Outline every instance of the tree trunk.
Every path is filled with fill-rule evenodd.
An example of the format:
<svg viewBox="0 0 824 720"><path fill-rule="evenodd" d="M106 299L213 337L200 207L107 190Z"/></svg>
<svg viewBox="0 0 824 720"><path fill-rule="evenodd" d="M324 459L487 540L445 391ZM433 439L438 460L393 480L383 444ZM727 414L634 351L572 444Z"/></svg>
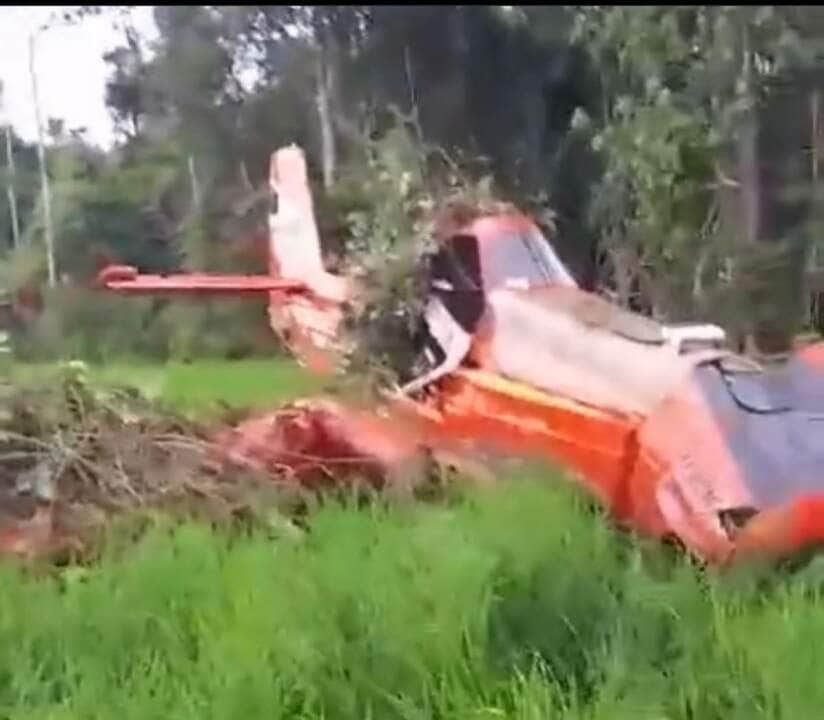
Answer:
<svg viewBox="0 0 824 720"><path fill-rule="evenodd" d="M744 252L747 257L759 251L754 246L759 241L761 233L761 192L758 161L758 121L754 99L753 78L753 60L750 44L749 30L745 20L742 29L742 76L745 86L745 96L748 102L749 110L743 119L738 148L739 180L740 185L739 208L743 244L748 247ZM770 343L770 323L765 321L765 310L763 298L763 279L759 268L747 261L748 269L745 281L748 285L747 316L744 320L745 330L744 343L751 355L765 342Z"/></svg>
<svg viewBox="0 0 824 720"><path fill-rule="evenodd" d="M201 201L201 194L196 172L194 156L189 154L187 163L190 180L193 204L196 210L199 212L202 206Z"/></svg>
<svg viewBox="0 0 824 720"><path fill-rule="evenodd" d="M254 193L254 187L249 176L248 169L246 164L244 160L241 160L239 166L240 176L240 180L246 190L250 193Z"/></svg>
<svg viewBox="0 0 824 720"><path fill-rule="evenodd" d="M15 184L15 169L11 138L11 126L7 125L5 130L6 158L9 176L7 190L11 219L11 224L13 243L13 247L18 247L20 243L20 233L16 199Z"/></svg>
<svg viewBox="0 0 824 720"><path fill-rule="evenodd" d="M616 247L611 247L602 252L601 259L596 261L594 291L605 294L622 308L628 308L630 304L633 279L632 264L628 257L629 253L626 248Z"/></svg>
<svg viewBox="0 0 824 720"><path fill-rule="evenodd" d="M30 34L29 41L29 65L38 137L38 156L40 176L44 206L44 232L47 256L48 282L50 287L54 287L56 283L56 277L54 241L52 222L52 212L50 188L46 163L42 121L39 99L37 79L34 60L35 36Z"/></svg>
<svg viewBox="0 0 824 720"><path fill-rule="evenodd" d="M332 104L331 99L334 93L335 75L333 60L330 56L330 48L331 42L325 37L320 46L317 58L316 71L316 102L320 127L322 168L324 189L328 192L332 187L334 183L336 168L337 152L332 113Z"/></svg>
<svg viewBox="0 0 824 720"><path fill-rule="evenodd" d="M810 100L811 118L811 173L814 191L818 190L819 146L819 125L820 103L820 93L817 87L812 92ZM817 199L817 193L813 196Z"/></svg>
<svg viewBox="0 0 824 720"><path fill-rule="evenodd" d="M744 238L747 242L754 243L759 239L760 203L760 192L758 172L758 124L755 104L753 100L752 65L752 56L749 46L748 30L745 26L743 44L743 73L750 109L744 120L739 143L739 158L740 170L739 174L742 224L744 231Z"/></svg>
<svg viewBox="0 0 824 720"><path fill-rule="evenodd" d="M615 284L620 306L628 309L630 305L633 280L632 264L629 256L631 252L624 248L617 248L611 251L612 260L615 274Z"/></svg>
<svg viewBox="0 0 824 720"><path fill-rule="evenodd" d="M693 272L692 295L693 306L695 310L702 311L704 304L704 289L703 278L712 250L710 246L705 246L700 253Z"/></svg>
<svg viewBox="0 0 824 720"><path fill-rule="evenodd" d="M818 88L813 88L810 98L811 145L811 171L813 210L813 217L817 220L818 213L816 209L819 202L819 186L818 177L819 155L819 130L820 96ZM811 287L807 278L808 307L809 305L808 318L819 333L824 329L822 313L822 297L821 288ZM817 242L813 241L807 268L807 276L812 271L818 270L819 262L819 247Z"/></svg>

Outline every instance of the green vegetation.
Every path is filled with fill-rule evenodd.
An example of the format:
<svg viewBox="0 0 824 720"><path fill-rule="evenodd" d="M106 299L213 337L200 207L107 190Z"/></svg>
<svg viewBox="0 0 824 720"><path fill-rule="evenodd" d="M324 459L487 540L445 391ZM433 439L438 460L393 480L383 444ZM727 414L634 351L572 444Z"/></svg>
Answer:
<svg viewBox="0 0 824 720"><path fill-rule="evenodd" d="M158 40L150 46L128 21L128 6L116 6L123 42L104 57L109 67L106 102L120 132L117 146L105 152L51 117L46 155L59 287L46 288L46 214L35 147L9 131L0 180L10 203L0 199L0 293L11 300L0 321L10 329L14 382L49 383L57 359L86 358L95 383L131 385L180 411L208 416L222 404L257 408L320 390L321 383L282 359L261 302L184 302L108 297L86 289L99 266L114 261L158 272L198 269L262 272L266 265L269 155L292 141L305 147L324 249L364 265L381 289L359 319L383 342L391 332L377 317L390 306L405 332L414 282L412 263L431 236L431 209L452 193L511 200L534 213L577 278L623 304L668 319L701 316L743 333L757 331L778 346L802 324L804 268L816 251L822 119L820 50L824 15L817 7L656 6L647 8L598 7L157 6ZM824 660L824 613L815 564L787 579L750 568L725 577L702 571L658 544L646 545L615 531L551 471L536 471L487 490L456 494L449 503L358 507L329 503L308 517L306 531L285 536L273 517L272 533L238 534L158 520L136 544L117 532L102 561L42 578L6 563L0 606L0 717L117 717L454 718L709 720L814 718L824 702L817 666ZM81 5L77 20L101 7Z"/></svg>
<svg viewBox="0 0 824 720"><path fill-rule="evenodd" d="M198 361L192 364L170 363L164 367L164 381L162 397L176 408L190 411L207 409L220 401L234 407L264 407L319 391L323 384L317 378L304 371L292 361L283 358L271 360L249 360L230 363L215 361ZM110 376L112 380L127 377L126 371L114 367Z"/></svg>
<svg viewBox="0 0 824 720"><path fill-rule="evenodd" d="M0 613L0 705L4 717L347 718L692 718L813 718L824 699L818 673L824 650L821 593L810 581L759 589L752 578L703 578L697 570L614 534L548 472L459 498L450 505L357 509L334 504L316 512L304 537L255 536L230 539L200 526L154 527L138 545L111 551L101 564L50 579L25 577L13 569L4 569Z"/></svg>
<svg viewBox="0 0 824 720"><path fill-rule="evenodd" d="M200 414L212 412L223 406L238 408L260 408L317 392L324 387L323 381L302 369L293 361L282 358L268 359L252 359L232 362L200 360L191 363L171 362L162 365L145 362L119 363L89 366L89 377L92 382L106 386L116 385L134 387L149 399L160 401L177 411ZM10 372L12 379L20 383L46 382L55 375L55 366L51 364L17 364L12 365Z"/></svg>
<svg viewBox="0 0 824 720"><path fill-rule="evenodd" d="M113 526L102 557L90 566L69 567L44 576L5 562L0 569L0 714L5 717L344 718L642 718L646 719L813 718L824 697L816 674L824 649L821 578L814 562L790 578L752 566L723 575L693 567L685 557L657 543L638 540L615 529L554 470L526 469L488 490L455 490L444 504L324 502L298 528L272 515L268 530L232 531L151 516L138 542L128 516ZM286 363L247 362L108 366L90 370L95 382L140 385L182 408L204 410L218 397L236 405L289 396L311 381ZM19 382L48 381L54 366L14 366L13 374Z"/></svg>
<svg viewBox="0 0 824 720"><path fill-rule="evenodd" d="M234 358L270 354L275 345L260 306L104 301L83 291L101 264L126 262L151 272L190 269L261 272L265 269L270 152L294 141L306 150L321 236L328 251L365 266L380 258L384 291L404 294L398 275L431 235L426 221L434 204L458 189L513 202L536 215L578 281L613 295L617 302L672 320L701 317L780 346L804 323L806 295L803 273L819 250L820 145L823 14L817 6L478 7L282 6L155 6L156 42L148 43L129 21L130 6L105 9L122 40L104 59L108 69L106 104L119 132L116 147L103 151L57 118L48 119L47 166L59 287L46 291L45 215L36 148L9 131L11 154L0 163L0 185L15 205L0 199L0 289L37 308L38 291L46 308L39 314L20 312L14 328L14 352L26 361L79 357L103 362L138 353L154 359ZM102 7L83 6L67 20L77 22Z"/></svg>

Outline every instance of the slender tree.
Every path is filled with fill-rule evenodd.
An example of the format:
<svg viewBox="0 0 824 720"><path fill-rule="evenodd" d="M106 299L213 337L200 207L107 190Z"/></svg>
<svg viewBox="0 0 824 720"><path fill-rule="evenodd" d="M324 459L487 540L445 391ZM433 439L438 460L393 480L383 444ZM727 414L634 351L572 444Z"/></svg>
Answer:
<svg viewBox="0 0 824 720"><path fill-rule="evenodd" d="M6 163L7 173L7 182L6 191L9 207L13 247L18 247L20 242L20 232L15 182L16 178L14 156L12 145L12 129L11 125L8 121L4 127ZM2 83L0 83L0 110L3 110L3 102Z"/></svg>
<svg viewBox="0 0 824 720"><path fill-rule="evenodd" d="M54 238L54 232L52 222L52 206L48 172L46 161L43 127L35 61L36 38L38 33L48 26L43 26L29 36L29 66L38 140L38 157L43 205L43 211L44 235L46 248L48 281L50 287L54 287L56 283L56 276Z"/></svg>

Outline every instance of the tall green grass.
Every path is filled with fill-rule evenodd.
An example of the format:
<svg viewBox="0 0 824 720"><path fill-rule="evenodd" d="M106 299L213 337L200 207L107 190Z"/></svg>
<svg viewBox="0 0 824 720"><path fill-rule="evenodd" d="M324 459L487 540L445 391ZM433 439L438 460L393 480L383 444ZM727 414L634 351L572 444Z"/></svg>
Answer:
<svg viewBox="0 0 824 720"><path fill-rule="evenodd" d="M824 686L818 677L824 656L824 612L820 592L812 580L776 581L765 589L751 576L716 578L615 534L552 476L521 478L438 507L418 505L363 510L331 504L314 515L304 539L219 535L200 525L183 525L173 531L158 525L138 545L115 551L90 569L51 579L25 577L11 566L3 569L0 599L0 716L12 718L379 718L660 719L818 718L824 705Z"/></svg>
<svg viewBox="0 0 824 720"><path fill-rule="evenodd" d="M8 563L0 569L0 717L17 718L479 718L626 720L802 719L824 717L824 687L817 670L824 662L824 610L819 567L789 578L748 568L727 576L699 570L655 543L640 543L616 532L566 487L557 474L546 472L511 479L492 489L461 496L449 504L360 508L330 504L311 516L309 533L301 540L254 535L229 537L201 525L157 526L139 544L113 544L101 562L48 579L29 576ZM103 384L131 384L188 412L208 412L220 399L236 406L261 406L318 390L318 382L289 363L277 360L154 366L137 363L92 368L92 378ZM47 381L51 367L15 366L13 375Z"/></svg>

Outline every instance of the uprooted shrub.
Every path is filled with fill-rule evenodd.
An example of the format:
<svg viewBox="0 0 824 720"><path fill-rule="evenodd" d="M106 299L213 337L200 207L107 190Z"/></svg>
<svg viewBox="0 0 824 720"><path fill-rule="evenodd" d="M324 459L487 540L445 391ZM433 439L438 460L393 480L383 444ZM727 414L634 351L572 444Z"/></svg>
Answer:
<svg viewBox="0 0 824 720"><path fill-rule="evenodd" d="M86 381L83 363L67 363L51 383L0 385L0 517L0 551L39 555L52 549L50 544L61 538L87 547L114 517L149 509L205 518L214 522L261 518L273 509L293 501L269 476L225 464L213 453L208 428L150 404L132 389L98 389ZM34 524L8 531L9 524L38 518L37 509L47 508L54 534L39 535Z"/></svg>
<svg viewBox="0 0 824 720"><path fill-rule="evenodd" d="M417 338L425 302L425 258L434 249L438 223L459 206L478 209L493 202L492 179L487 175L481 176L466 162L457 162L441 149L427 146L415 139L415 135L399 117L397 124L377 140L364 141L362 163L351 162L331 193L318 204L319 226L329 225L328 216L344 217L346 222L345 249L349 271L359 274L367 291L350 310L347 320L350 342L341 369L351 377L366 378L366 387L396 383L413 374Z"/></svg>
<svg viewBox="0 0 824 720"><path fill-rule="evenodd" d="M318 501L342 496L360 500L387 500L438 499L479 470L475 465L459 458L414 449L407 462L388 464L362 447L335 409L334 402L296 402L268 414L219 418L207 426L183 417L127 388L100 388L87 380L85 363L74 361L64 364L52 379L0 385L0 557L9 553L32 557L53 557L55 553L95 551L102 533L117 519L127 519L146 511L170 518L197 518L237 528L261 527L292 532L291 519L302 517Z"/></svg>

